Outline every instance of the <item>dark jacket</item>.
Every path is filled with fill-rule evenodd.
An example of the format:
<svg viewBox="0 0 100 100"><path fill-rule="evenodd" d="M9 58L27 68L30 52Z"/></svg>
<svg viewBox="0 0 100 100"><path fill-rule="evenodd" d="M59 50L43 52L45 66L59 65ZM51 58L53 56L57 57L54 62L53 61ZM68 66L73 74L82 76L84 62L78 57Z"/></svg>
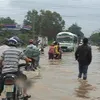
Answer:
<svg viewBox="0 0 100 100"><path fill-rule="evenodd" d="M84 65L89 65L91 62L92 58L92 54L91 47L87 45L83 44L84 45L79 46L76 51L75 53L75 57L77 61L78 59L79 64Z"/></svg>

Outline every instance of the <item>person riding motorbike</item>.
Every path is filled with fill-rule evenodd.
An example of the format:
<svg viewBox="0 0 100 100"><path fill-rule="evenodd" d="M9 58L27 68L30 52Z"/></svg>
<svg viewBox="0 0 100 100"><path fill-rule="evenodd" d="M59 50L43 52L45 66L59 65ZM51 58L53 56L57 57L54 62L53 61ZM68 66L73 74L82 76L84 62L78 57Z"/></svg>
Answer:
<svg viewBox="0 0 100 100"><path fill-rule="evenodd" d="M58 42L58 50L60 53L59 57L57 58L62 59L62 54L63 52Z"/></svg>
<svg viewBox="0 0 100 100"><path fill-rule="evenodd" d="M55 53L54 58L57 59L61 59L61 55L62 55L61 49L58 42L55 41L54 43Z"/></svg>
<svg viewBox="0 0 100 100"><path fill-rule="evenodd" d="M53 60L54 59L54 55L55 51L54 44L52 43L49 48L48 55L49 57L48 58Z"/></svg>
<svg viewBox="0 0 100 100"><path fill-rule="evenodd" d="M39 65L40 53L39 49L35 46L33 39L30 39L29 42L29 44L26 48L24 52L27 57L31 59L32 59L32 63L34 68L33 70L37 69L38 65Z"/></svg>
<svg viewBox="0 0 100 100"><path fill-rule="evenodd" d="M2 67L2 72L0 82L0 95L2 93L3 89L3 77L8 74L13 74L17 76L18 78L22 78L26 83L27 77L27 76L22 73L23 72L18 71L19 61L21 59L26 60L24 61L28 62L32 60L28 58L24 55L24 53L18 49L17 48L17 44L18 44L17 40L12 38L13 39L9 39L8 42L8 44L9 48L3 52L0 58L0 67ZM23 93L24 91L24 96L25 98L29 98L31 97L27 94L27 90L24 86Z"/></svg>
<svg viewBox="0 0 100 100"><path fill-rule="evenodd" d="M9 39L13 39L17 40L19 46L25 43L19 38L20 37L14 36Z"/></svg>
<svg viewBox="0 0 100 100"><path fill-rule="evenodd" d="M44 47L43 43L40 43L40 48L41 54L44 54Z"/></svg>

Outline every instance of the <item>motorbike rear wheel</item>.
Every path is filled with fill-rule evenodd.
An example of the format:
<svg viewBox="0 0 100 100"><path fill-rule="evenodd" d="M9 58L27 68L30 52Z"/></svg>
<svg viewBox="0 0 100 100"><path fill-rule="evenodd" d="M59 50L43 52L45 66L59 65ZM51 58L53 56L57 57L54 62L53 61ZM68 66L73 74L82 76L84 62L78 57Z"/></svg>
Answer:
<svg viewBox="0 0 100 100"><path fill-rule="evenodd" d="M2 98L2 100L13 100L15 99L9 98Z"/></svg>
<svg viewBox="0 0 100 100"><path fill-rule="evenodd" d="M28 98L24 98L23 100L28 100Z"/></svg>

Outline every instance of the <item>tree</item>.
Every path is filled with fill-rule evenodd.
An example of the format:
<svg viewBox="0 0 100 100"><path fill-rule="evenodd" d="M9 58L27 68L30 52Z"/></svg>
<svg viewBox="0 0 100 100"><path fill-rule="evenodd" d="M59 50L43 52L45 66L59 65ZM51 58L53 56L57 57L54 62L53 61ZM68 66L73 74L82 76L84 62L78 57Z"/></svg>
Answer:
<svg viewBox="0 0 100 100"><path fill-rule="evenodd" d="M24 25L28 25L32 26L32 28L31 32L35 35L35 34L39 34L39 18L38 11L34 10L30 11L28 11L26 16L25 17L24 21Z"/></svg>
<svg viewBox="0 0 100 100"><path fill-rule="evenodd" d="M15 20L14 20L9 17L3 18L5 17L1 17L0 20L0 29L3 28L4 23L5 24L16 24Z"/></svg>
<svg viewBox="0 0 100 100"><path fill-rule="evenodd" d="M99 45L100 47L100 32L96 33L94 33L90 36L90 40L94 43Z"/></svg>
<svg viewBox="0 0 100 100"><path fill-rule="evenodd" d="M76 23L74 24L72 24L68 29L68 31L73 33L77 35L79 38L83 38L84 36L83 32L80 30L83 28L79 27Z"/></svg>
<svg viewBox="0 0 100 100"><path fill-rule="evenodd" d="M65 22L62 18L59 13L55 12L52 12L48 10L44 11L46 10L41 10L38 15L38 12L35 10L31 10L33 11L28 11L27 15L25 16L24 25L31 25L32 26L32 30L31 30L35 35L39 35L46 36L50 39L51 39L55 38L56 34L61 31L63 30L65 23Z"/></svg>
<svg viewBox="0 0 100 100"><path fill-rule="evenodd" d="M0 25L5 24L16 24L15 20L14 20L9 17L5 18L1 17L0 20Z"/></svg>
<svg viewBox="0 0 100 100"><path fill-rule="evenodd" d="M64 27L65 23L65 22L62 18L60 14L56 12L52 12L48 10L44 11L45 10L41 10L40 13L40 17L41 21L40 26L41 30L40 28L40 33L44 36L48 36L49 40L50 39L56 38L54 37L58 34L57 33L62 31Z"/></svg>

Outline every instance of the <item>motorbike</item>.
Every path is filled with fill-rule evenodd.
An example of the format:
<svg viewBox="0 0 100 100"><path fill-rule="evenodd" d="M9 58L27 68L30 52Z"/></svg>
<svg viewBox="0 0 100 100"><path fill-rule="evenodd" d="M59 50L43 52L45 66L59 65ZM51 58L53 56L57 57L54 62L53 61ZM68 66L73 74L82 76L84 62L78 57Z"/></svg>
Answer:
<svg viewBox="0 0 100 100"><path fill-rule="evenodd" d="M39 48L40 54L44 54L44 48Z"/></svg>
<svg viewBox="0 0 100 100"><path fill-rule="evenodd" d="M24 98L23 85L22 83L24 82L19 81L17 76L13 74L6 74L3 78L4 85L3 88L4 86L3 90L3 94L5 94L5 97L2 98L2 100L28 100L28 98ZM25 64L20 64L19 69L19 71L21 67L25 67L27 65Z"/></svg>
<svg viewBox="0 0 100 100"><path fill-rule="evenodd" d="M26 71L35 71L36 67L36 64L34 59L32 59L32 61L28 63L26 67L25 68ZM30 59L31 59L31 58L30 57Z"/></svg>
<svg viewBox="0 0 100 100"><path fill-rule="evenodd" d="M39 56L34 56L32 57L30 56L26 53L25 55L30 59L33 61L29 62L29 67L27 68L28 67L24 68L28 71L35 71L37 69L39 60ZM24 54L26 50L23 50Z"/></svg>
<svg viewBox="0 0 100 100"><path fill-rule="evenodd" d="M54 55L54 59L62 59L62 56L60 55L58 56Z"/></svg>

